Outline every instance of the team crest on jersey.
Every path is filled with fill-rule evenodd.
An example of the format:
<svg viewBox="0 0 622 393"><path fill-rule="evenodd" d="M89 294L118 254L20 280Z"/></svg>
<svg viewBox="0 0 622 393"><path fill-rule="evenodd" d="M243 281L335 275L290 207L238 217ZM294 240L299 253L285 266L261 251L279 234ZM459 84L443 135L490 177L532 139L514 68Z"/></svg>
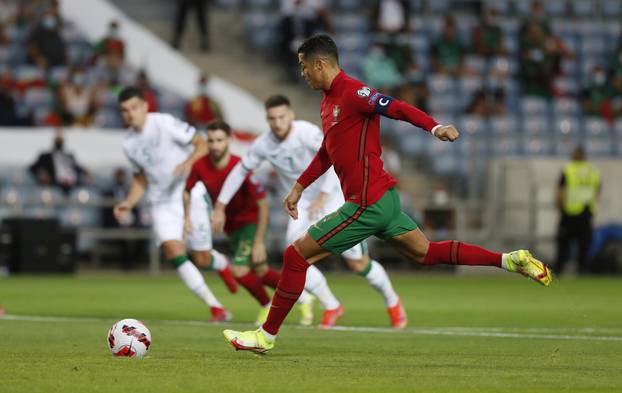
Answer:
<svg viewBox="0 0 622 393"><path fill-rule="evenodd" d="M360 88L356 93L361 97L369 97L371 94L371 90L370 88L365 86L365 87Z"/></svg>
<svg viewBox="0 0 622 393"><path fill-rule="evenodd" d="M340 109L339 106L335 105L333 108L333 125L337 124L338 122L338 118L340 113Z"/></svg>

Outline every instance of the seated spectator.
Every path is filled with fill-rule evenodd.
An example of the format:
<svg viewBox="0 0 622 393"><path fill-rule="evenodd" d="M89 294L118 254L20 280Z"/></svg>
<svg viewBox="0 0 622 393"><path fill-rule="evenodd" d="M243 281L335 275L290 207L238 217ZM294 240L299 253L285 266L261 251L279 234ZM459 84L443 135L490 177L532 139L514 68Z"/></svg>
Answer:
<svg viewBox="0 0 622 393"><path fill-rule="evenodd" d="M617 49L614 54L611 58L609 65L609 71L611 75L611 80L614 90L614 94L617 96L622 96L622 44Z"/></svg>
<svg viewBox="0 0 622 393"><path fill-rule="evenodd" d="M552 94L552 81L556 75L553 55L554 51L554 43L547 37L540 24L533 22L528 25L525 37L520 46L519 77L523 94L550 98Z"/></svg>
<svg viewBox="0 0 622 393"><path fill-rule="evenodd" d="M90 175L83 167L79 165L72 154L64 150L64 140L61 132L58 130L55 136L52 150L41 153L33 164L29 168L30 173L34 176L38 184L45 185L57 186L67 193L76 186L90 183Z"/></svg>
<svg viewBox="0 0 622 393"><path fill-rule="evenodd" d="M7 29L10 25L14 24L17 14L18 9L17 5L13 1L5 0L0 0L0 45L5 45L9 43L9 38L7 33Z"/></svg>
<svg viewBox="0 0 622 393"><path fill-rule="evenodd" d="M59 109L60 115L63 125L68 126L81 126L86 127L91 126L98 108L97 98L97 90L94 86L89 84L88 77L83 69L73 68L70 71L66 82L62 83L59 87L57 92L59 104Z"/></svg>
<svg viewBox="0 0 622 393"><path fill-rule="evenodd" d="M403 79L396 65L392 59L387 56L384 47L378 44L374 44L367 56L363 59L362 66L362 71L364 75L366 83L377 88L382 91L390 91L403 83Z"/></svg>
<svg viewBox="0 0 622 393"><path fill-rule="evenodd" d="M448 75L457 76L464 73L463 64L463 59L465 52L465 47L460 41L457 35L457 29L455 21L452 17L446 17L440 39L433 44L431 49L432 57L432 67L435 72Z"/></svg>
<svg viewBox="0 0 622 393"><path fill-rule="evenodd" d="M289 77L295 77L296 82L298 79L298 74L291 72L297 69L297 50L299 45L307 38L319 31L328 31L332 30L328 10L323 0L281 0L280 12L281 18L279 29L279 33L280 41L278 47L279 56L282 60Z"/></svg>
<svg viewBox="0 0 622 393"><path fill-rule="evenodd" d="M396 93L397 97L405 102L422 110L428 112L427 101L429 97L429 91L424 79L421 71L417 69L412 69L405 77L406 82L399 87Z"/></svg>
<svg viewBox="0 0 622 393"><path fill-rule="evenodd" d="M468 114L481 116L482 117L487 117L503 115L507 113L507 109L505 101L505 92L500 88L493 89L485 88L475 92L471 101L467 106L466 111Z"/></svg>
<svg viewBox="0 0 622 393"><path fill-rule="evenodd" d="M0 76L0 126L27 126L32 124L32 120L31 117L22 118L17 113L15 100L13 96L15 89L15 85L10 72L7 68Z"/></svg>
<svg viewBox="0 0 622 393"><path fill-rule="evenodd" d="M503 46L502 35L502 30L497 21L498 13L496 9L490 8L480 20L479 25L474 28L472 40L473 44L473 50L476 54L487 57L502 55L504 55L506 52Z"/></svg>
<svg viewBox="0 0 622 393"><path fill-rule="evenodd" d="M522 37L526 37L528 28L531 23L535 23L539 25L542 31L545 35L549 35L551 32L551 28L550 23L548 19L542 2L538 0L534 0L531 5L530 14L523 18L519 32Z"/></svg>
<svg viewBox="0 0 622 393"><path fill-rule="evenodd" d="M208 123L217 119L222 119L222 115L218 104L210 98L208 88L208 76L204 73L199 80L198 91L199 89L198 95L187 102L185 106L185 113L186 121L198 128L205 128Z"/></svg>
<svg viewBox="0 0 622 393"><path fill-rule="evenodd" d="M110 22L108 31L107 35L98 42L95 46L95 52L97 56L112 54L118 55L122 59L124 59L125 50L125 46L124 41L120 38L119 31L119 26L118 21L114 20Z"/></svg>
<svg viewBox="0 0 622 393"><path fill-rule="evenodd" d="M607 76L605 70L599 66L595 66L592 71L591 77L588 83L583 90L581 94L581 102L584 113L591 116L601 116L609 121L613 121L612 104L612 98L614 91L613 87L607 80Z"/></svg>
<svg viewBox="0 0 622 393"><path fill-rule="evenodd" d="M50 9L44 13L40 21L31 33L28 39L28 62L46 70L52 67L59 66L67 65L66 48L65 43L61 35L60 23L60 19L53 10Z"/></svg>
<svg viewBox="0 0 622 393"><path fill-rule="evenodd" d="M376 0L372 12L372 25L375 32L392 34L409 31L410 2L407 0Z"/></svg>
<svg viewBox="0 0 622 393"><path fill-rule="evenodd" d="M148 112L157 112L159 107L158 102L158 92L151 84L148 76L146 70L142 69L138 73L135 83L135 86L142 90L144 98L148 105Z"/></svg>
<svg viewBox="0 0 622 393"><path fill-rule="evenodd" d="M136 74L124 61L122 56L118 53L113 51L98 57L93 73L94 73L97 83L105 86L113 90L117 90L124 86L132 85L136 79Z"/></svg>

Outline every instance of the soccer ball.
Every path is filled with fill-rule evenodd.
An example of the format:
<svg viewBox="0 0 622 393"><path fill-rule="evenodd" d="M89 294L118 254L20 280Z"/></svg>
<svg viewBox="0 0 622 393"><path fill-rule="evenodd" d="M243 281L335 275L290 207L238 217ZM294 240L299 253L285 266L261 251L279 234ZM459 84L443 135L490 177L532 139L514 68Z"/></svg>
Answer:
<svg viewBox="0 0 622 393"><path fill-rule="evenodd" d="M107 339L108 345L110 350L114 356L125 357L135 357L140 358L146 355L151 345L151 333L144 323L135 319L124 319L115 323L108 332Z"/></svg>

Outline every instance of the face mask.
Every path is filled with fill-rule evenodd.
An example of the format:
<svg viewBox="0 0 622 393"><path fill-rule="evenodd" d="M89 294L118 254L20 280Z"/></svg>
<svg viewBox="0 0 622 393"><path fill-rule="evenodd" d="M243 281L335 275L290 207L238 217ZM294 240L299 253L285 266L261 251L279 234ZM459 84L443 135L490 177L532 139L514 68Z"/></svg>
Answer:
<svg viewBox="0 0 622 393"><path fill-rule="evenodd" d="M45 16L42 21L42 25L47 29L51 30L56 28L57 22L56 18L52 15L47 15L49 16Z"/></svg>
<svg viewBox="0 0 622 393"><path fill-rule="evenodd" d="M199 87L199 95L204 96L208 96L208 85L206 84L200 84Z"/></svg>
<svg viewBox="0 0 622 393"><path fill-rule="evenodd" d="M599 72L594 75L593 80L596 85L601 86L605 83L606 79L605 73Z"/></svg>
<svg viewBox="0 0 622 393"><path fill-rule="evenodd" d="M118 30L116 29L110 29L109 32L108 36L111 38L118 38L119 36Z"/></svg>

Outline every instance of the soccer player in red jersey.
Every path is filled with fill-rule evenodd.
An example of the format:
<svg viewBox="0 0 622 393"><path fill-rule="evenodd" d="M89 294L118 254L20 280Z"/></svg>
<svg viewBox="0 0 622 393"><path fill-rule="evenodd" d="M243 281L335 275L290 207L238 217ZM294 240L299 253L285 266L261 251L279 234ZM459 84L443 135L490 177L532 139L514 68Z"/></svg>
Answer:
<svg viewBox="0 0 622 393"><path fill-rule="evenodd" d="M256 323L260 325L266 320L271 300L263 285L276 288L280 276L279 272L268 266L264 242L269 216L269 208L264 189L249 173L240 188L226 208L227 221L224 229L234 253L231 269L234 277L257 300L261 307ZM207 145L210 152L195 162L186 181L184 194L185 230L188 234L193 230L190 213L190 192L198 181L203 182L211 199L210 206L217 198L228 175L240 160L238 156L231 154L229 150L229 143L231 128L226 122L217 120L207 124ZM305 299L305 306L309 299Z"/></svg>
<svg viewBox="0 0 622 393"><path fill-rule="evenodd" d="M307 267L331 254L337 254L372 235L379 237L389 242L403 255L414 262L426 265L443 264L493 266L524 275L547 287L553 279L549 269L525 250L501 253L457 241L430 242L412 219L400 210L399 195L393 186L397 183L383 168L379 132L380 116L405 121L423 129L442 141L454 141L460 136L454 125L441 125L421 110L381 93L346 74L340 69L336 44L326 34L308 38L297 50L302 76L312 88L325 92L320 111L324 136L322 146L313 160L299 178L283 201L285 209L294 220L298 216L297 205L303 190L332 166L339 177L346 202L339 210L324 217L284 251L283 269L266 322L257 331L239 332L227 329L222 333L236 349L264 353L273 348L276 335L283 321L303 288Z"/></svg>

